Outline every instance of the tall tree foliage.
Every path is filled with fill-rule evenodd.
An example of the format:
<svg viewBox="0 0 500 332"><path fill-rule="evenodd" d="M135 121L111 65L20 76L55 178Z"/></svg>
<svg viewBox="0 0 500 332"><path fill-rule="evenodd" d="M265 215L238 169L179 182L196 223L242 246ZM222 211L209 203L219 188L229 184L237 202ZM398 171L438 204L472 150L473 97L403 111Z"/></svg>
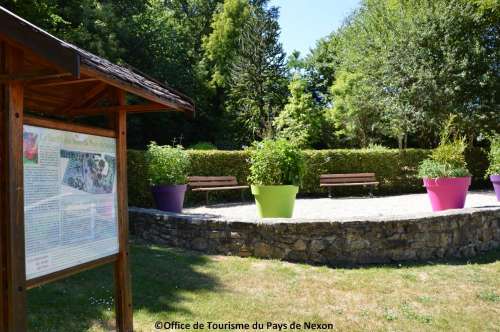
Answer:
<svg viewBox="0 0 500 332"><path fill-rule="evenodd" d="M221 131L225 134L220 139L219 143L225 146L238 146L245 145L256 139L260 139L272 134L272 122L276 114L280 112L286 100L287 72L285 54L279 41L280 28L278 22L278 8L269 7L266 0L225 0L223 4L213 18L211 34L204 39L206 63L212 63L212 83L215 87L217 95L224 105L224 115L221 119Z"/></svg>
<svg viewBox="0 0 500 332"><path fill-rule="evenodd" d="M432 146L437 140L440 127L450 113L458 115L470 138L477 137L481 131L497 130L500 122L498 92L500 87L499 74L499 35L500 17L498 13L499 4L480 7L477 3L461 0L418 0L414 1L392 0L365 0L361 8L339 32L336 41L341 41L336 49L340 59L336 73L337 77L331 89L332 112L331 117L339 129L339 134L361 145L389 136L399 140L399 145L404 147L408 134L422 146Z"/></svg>
<svg viewBox="0 0 500 332"><path fill-rule="evenodd" d="M214 93L207 83L208 69L202 65L203 56L202 39L211 32L212 17L222 0L122 0L118 1L100 0L28 0L24 1L0 0L0 4L59 37L74 43L83 48L122 64L129 64L194 98L197 108L197 119L188 121L178 114L160 113L130 116L129 142L132 147L143 148L153 139L161 143L171 143L174 138L178 143L182 134L184 144L201 140L215 140L217 119L221 110L214 106Z"/></svg>
<svg viewBox="0 0 500 332"><path fill-rule="evenodd" d="M307 90L307 82L297 73L293 78L289 85L290 95L288 102L285 106L283 111L277 116L273 123L276 129L278 137L284 138L294 142L301 147L316 147L322 144L322 133L325 125L324 116L324 109L319 106L315 101L311 92Z"/></svg>
<svg viewBox="0 0 500 332"><path fill-rule="evenodd" d="M145 6L145 10L132 15L129 25L125 29L124 48L128 50L125 61L147 73L165 82L172 87L192 97L196 105L196 118L188 121L180 114L157 113L131 117L131 133L130 141L135 146L142 147L152 140L162 144L175 142L185 144L203 140L214 140L217 126L218 109L214 107L214 94L207 82L207 70L202 66L203 56L202 39L211 32L210 24L212 15L216 10L220 1L216 0L172 0L167 2L160 0L149 0Z"/></svg>
<svg viewBox="0 0 500 332"><path fill-rule="evenodd" d="M210 141L227 148L235 148L279 131L279 135L302 138L303 146L322 147L364 146L375 143L397 146L433 147L437 142L440 128L450 114L455 114L469 140L500 130L500 2L493 0L363 0L359 9L350 15L341 28L320 40L312 51L302 59L296 51L288 58L288 67L279 39L278 10L269 6L268 0L0 0L0 4L56 35L118 63L131 65L194 98L197 108L197 119L187 121L181 114L165 113L130 116L129 142L132 147L143 148L153 139L160 143Z"/></svg>
<svg viewBox="0 0 500 332"><path fill-rule="evenodd" d="M211 83L220 86L224 86L227 82L230 72L230 68L238 53L239 45L239 41L241 38L245 24L250 19L251 13L251 6L248 0L226 0L218 12L216 12L211 23L212 31L209 35L205 36L203 40L206 58L213 68L212 71Z"/></svg>
<svg viewBox="0 0 500 332"><path fill-rule="evenodd" d="M242 138L248 143L256 139L261 139L272 135L272 123L274 118L282 109L286 100L287 87L287 76L285 60L285 54L279 40L279 26L277 21L278 13L276 8L265 9L253 7L253 14L247 21L238 42L238 53L230 69L230 75L229 79L230 87L225 110L235 116L235 120L247 129Z"/></svg>
<svg viewBox="0 0 500 332"><path fill-rule="evenodd" d="M304 78L307 82L308 89L310 90L318 104L326 108L329 104L329 95L330 89L335 80L337 70L340 63L339 52L339 40L340 31L323 38L318 41L315 48L307 55L303 61L304 74Z"/></svg>

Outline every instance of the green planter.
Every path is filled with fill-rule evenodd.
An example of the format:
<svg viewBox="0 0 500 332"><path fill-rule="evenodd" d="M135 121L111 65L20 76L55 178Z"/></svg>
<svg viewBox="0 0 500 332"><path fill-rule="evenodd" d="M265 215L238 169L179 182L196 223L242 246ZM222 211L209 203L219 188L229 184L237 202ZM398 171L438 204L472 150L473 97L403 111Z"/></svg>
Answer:
<svg viewBox="0 0 500 332"><path fill-rule="evenodd" d="M261 218L292 218L295 200L299 188L297 186L287 185L261 186L252 185L251 190L256 202L258 213Z"/></svg>

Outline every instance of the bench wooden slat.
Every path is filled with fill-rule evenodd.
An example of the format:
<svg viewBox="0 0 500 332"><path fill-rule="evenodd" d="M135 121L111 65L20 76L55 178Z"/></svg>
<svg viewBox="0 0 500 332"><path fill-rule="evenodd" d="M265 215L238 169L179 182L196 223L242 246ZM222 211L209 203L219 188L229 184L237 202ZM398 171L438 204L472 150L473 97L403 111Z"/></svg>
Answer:
<svg viewBox="0 0 500 332"><path fill-rule="evenodd" d="M232 176L190 176L188 178L189 182L189 186L193 188L202 187L225 187L236 186L238 185L236 177Z"/></svg>
<svg viewBox="0 0 500 332"><path fill-rule="evenodd" d="M212 182L190 182L189 185L191 187L213 187L230 186L234 186L238 185L237 181L214 181Z"/></svg>
<svg viewBox="0 0 500 332"><path fill-rule="evenodd" d="M320 187L324 187L343 186L358 186L373 185L377 185L380 183L378 182L362 182L356 183L350 182L348 183L322 183L321 182Z"/></svg>
<svg viewBox="0 0 500 332"><path fill-rule="evenodd" d="M372 190L374 186L380 185L376 178L375 173L347 173L345 174L324 174L320 175L320 187L327 187L329 195L328 197L332 197L331 192L331 187L344 186L370 186L370 196L372 196Z"/></svg>
<svg viewBox="0 0 500 332"><path fill-rule="evenodd" d="M333 178L346 178L353 177L357 178L364 177L375 177L375 173L347 173L345 174L324 174L320 175L320 179Z"/></svg>
<svg viewBox="0 0 500 332"><path fill-rule="evenodd" d="M243 199L243 189L249 188L249 186L243 185L239 185L235 176L189 176L188 179L188 184L192 192L204 192L206 197L206 203L208 206L209 200L208 193L211 191L236 190L238 189L242 190L242 201Z"/></svg>
<svg viewBox="0 0 500 332"><path fill-rule="evenodd" d="M204 181L202 182L211 181L218 181L231 180L235 180L236 182L236 177L234 176L189 176L188 179L189 182L195 182Z"/></svg>
<svg viewBox="0 0 500 332"><path fill-rule="evenodd" d="M366 179L375 178L375 176L374 175L368 176L359 176L351 175L353 176L337 177L328 177L320 178L320 180L333 180L350 179L352 178L357 179Z"/></svg>
<svg viewBox="0 0 500 332"><path fill-rule="evenodd" d="M322 179L321 178L320 183L341 183L360 182L376 182L376 178L375 177L371 177L369 178L343 178L335 179L331 178L327 179Z"/></svg>
<svg viewBox="0 0 500 332"><path fill-rule="evenodd" d="M228 187L212 187L198 188L194 188L191 190L197 192L208 191L214 191L225 190L244 189L249 188L249 186L232 186Z"/></svg>

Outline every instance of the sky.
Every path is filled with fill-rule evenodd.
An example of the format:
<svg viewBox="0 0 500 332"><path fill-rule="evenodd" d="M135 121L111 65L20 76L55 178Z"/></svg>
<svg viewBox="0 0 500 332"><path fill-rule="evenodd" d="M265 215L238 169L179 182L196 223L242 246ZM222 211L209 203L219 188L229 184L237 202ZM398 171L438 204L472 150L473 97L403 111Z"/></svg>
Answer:
<svg viewBox="0 0 500 332"><path fill-rule="evenodd" d="M298 50L304 57L315 45L317 40L328 35L333 31L340 27L344 20L353 10L359 6L361 0L271 0L270 4L274 6L280 7L280 17L279 22L282 30L281 35L281 41L287 54L291 54L292 50Z"/></svg>

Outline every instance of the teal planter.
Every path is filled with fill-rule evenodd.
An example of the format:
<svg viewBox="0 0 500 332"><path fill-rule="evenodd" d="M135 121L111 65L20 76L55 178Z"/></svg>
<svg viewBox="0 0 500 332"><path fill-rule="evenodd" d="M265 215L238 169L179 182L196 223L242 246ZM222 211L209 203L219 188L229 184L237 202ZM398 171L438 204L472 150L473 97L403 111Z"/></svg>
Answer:
<svg viewBox="0 0 500 332"><path fill-rule="evenodd" d="M258 212L260 218L291 218L293 214L294 206L299 187L290 185L260 186L252 185L251 188L252 194L254 195Z"/></svg>

